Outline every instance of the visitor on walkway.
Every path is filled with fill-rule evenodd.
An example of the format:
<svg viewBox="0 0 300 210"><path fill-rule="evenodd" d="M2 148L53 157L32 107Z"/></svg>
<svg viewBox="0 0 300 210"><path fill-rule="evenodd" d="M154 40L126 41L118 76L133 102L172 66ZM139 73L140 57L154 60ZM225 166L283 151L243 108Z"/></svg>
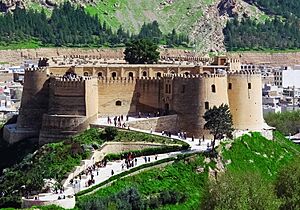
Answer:
<svg viewBox="0 0 300 210"><path fill-rule="evenodd" d="M123 162L121 166L122 168L122 170L124 170L125 164Z"/></svg>
<svg viewBox="0 0 300 210"><path fill-rule="evenodd" d="M114 170L111 170L111 174L113 177L114 173Z"/></svg>
<svg viewBox="0 0 300 210"><path fill-rule="evenodd" d="M144 157L145 163L147 163L147 157L146 156Z"/></svg>

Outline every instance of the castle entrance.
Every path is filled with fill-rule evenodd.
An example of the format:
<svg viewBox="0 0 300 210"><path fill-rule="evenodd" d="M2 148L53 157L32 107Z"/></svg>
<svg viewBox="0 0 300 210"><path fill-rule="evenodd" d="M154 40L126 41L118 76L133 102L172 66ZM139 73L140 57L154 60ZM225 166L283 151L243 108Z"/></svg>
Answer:
<svg viewBox="0 0 300 210"><path fill-rule="evenodd" d="M128 75L129 79L133 80L133 72L129 72Z"/></svg>
<svg viewBox="0 0 300 210"><path fill-rule="evenodd" d="M169 104L167 102L165 105L165 110L164 111L166 115L168 115L170 110L169 109Z"/></svg>

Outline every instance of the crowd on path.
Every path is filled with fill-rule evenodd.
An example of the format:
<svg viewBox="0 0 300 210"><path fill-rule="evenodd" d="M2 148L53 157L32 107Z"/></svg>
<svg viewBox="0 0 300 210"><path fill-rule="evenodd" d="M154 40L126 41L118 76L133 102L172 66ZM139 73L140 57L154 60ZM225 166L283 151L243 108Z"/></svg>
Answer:
<svg viewBox="0 0 300 210"><path fill-rule="evenodd" d="M176 152L137 157L134 153L130 152L123 156L121 160L111 161L104 159L89 166L88 166L76 176L71 180L64 190L64 188L60 189L60 192L53 192L52 196L59 194L55 199L63 199L68 198L78 192L100 183L106 180L115 175L123 172L137 166L145 164L151 162L163 159L176 155L183 153L179 151L180 152ZM169 131L162 131L161 133L153 132L151 128L150 133L157 135L161 135L166 136L170 138L180 139L190 144L192 149L188 152L202 151L206 150L205 146L202 143L201 139L199 139L199 144L195 142L195 137L193 136L190 138L187 137L187 132L181 131L176 133ZM108 116L106 120L100 122L104 125L111 125L113 124L117 127L126 127L125 122L130 121L129 116L127 115L119 115L112 118ZM150 132L137 129L131 129L144 132ZM152 116L158 116L160 112L157 112L156 115L149 115ZM207 148L211 145L207 142ZM67 188L66 192L63 191ZM140 116L143 115L139 113Z"/></svg>

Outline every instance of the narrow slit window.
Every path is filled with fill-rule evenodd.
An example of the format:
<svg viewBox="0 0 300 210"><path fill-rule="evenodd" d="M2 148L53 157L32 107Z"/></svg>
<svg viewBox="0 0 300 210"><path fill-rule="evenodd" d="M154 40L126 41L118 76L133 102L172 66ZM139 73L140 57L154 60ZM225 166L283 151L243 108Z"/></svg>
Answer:
<svg viewBox="0 0 300 210"><path fill-rule="evenodd" d="M248 89L251 89L251 83L248 83Z"/></svg>
<svg viewBox="0 0 300 210"><path fill-rule="evenodd" d="M215 93L216 91L216 86L213 84L211 87L212 92Z"/></svg>
<svg viewBox="0 0 300 210"><path fill-rule="evenodd" d="M209 102L205 102L205 109L208 110L209 108Z"/></svg>

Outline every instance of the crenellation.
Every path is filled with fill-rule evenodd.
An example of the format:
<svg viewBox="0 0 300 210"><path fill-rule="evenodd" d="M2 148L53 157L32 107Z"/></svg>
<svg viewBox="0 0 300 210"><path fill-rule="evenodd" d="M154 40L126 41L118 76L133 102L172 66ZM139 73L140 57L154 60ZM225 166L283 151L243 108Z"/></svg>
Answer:
<svg viewBox="0 0 300 210"><path fill-rule="evenodd" d="M199 137L210 135L203 127L205 123L202 116L211 107L228 103L233 116L234 128L239 129L249 128L254 130L263 128L264 124L261 111L261 77L259 71L240 71L239 66L239 60L227 58L223 56L215 58L203 58L192 56L180 57L161 57L171 62L156 64L140 64L136 65L123 63L110 63L106 57L81 55L73 55L62 58L52 58L52 62L48 67L38 68L28 68L25 73L25 81L20 114L18 121L18 128L31 129L33 133L39 137L42 144L68 134L63 131L71 130L73 135L88 127L90 121L95 119L99 116L111 116L141 113L151 113L174 114L178 115L177 129L186 131L189 136L193 135ZM51 76L47 78L47 72L51 72Z"/></svg>
<svg viewBox="0 0 300 210"><path fill-rule="evenodd" d="M28 67L30 68L25 68L25 72L44 72L48 69L45 67Z"/></svg>

